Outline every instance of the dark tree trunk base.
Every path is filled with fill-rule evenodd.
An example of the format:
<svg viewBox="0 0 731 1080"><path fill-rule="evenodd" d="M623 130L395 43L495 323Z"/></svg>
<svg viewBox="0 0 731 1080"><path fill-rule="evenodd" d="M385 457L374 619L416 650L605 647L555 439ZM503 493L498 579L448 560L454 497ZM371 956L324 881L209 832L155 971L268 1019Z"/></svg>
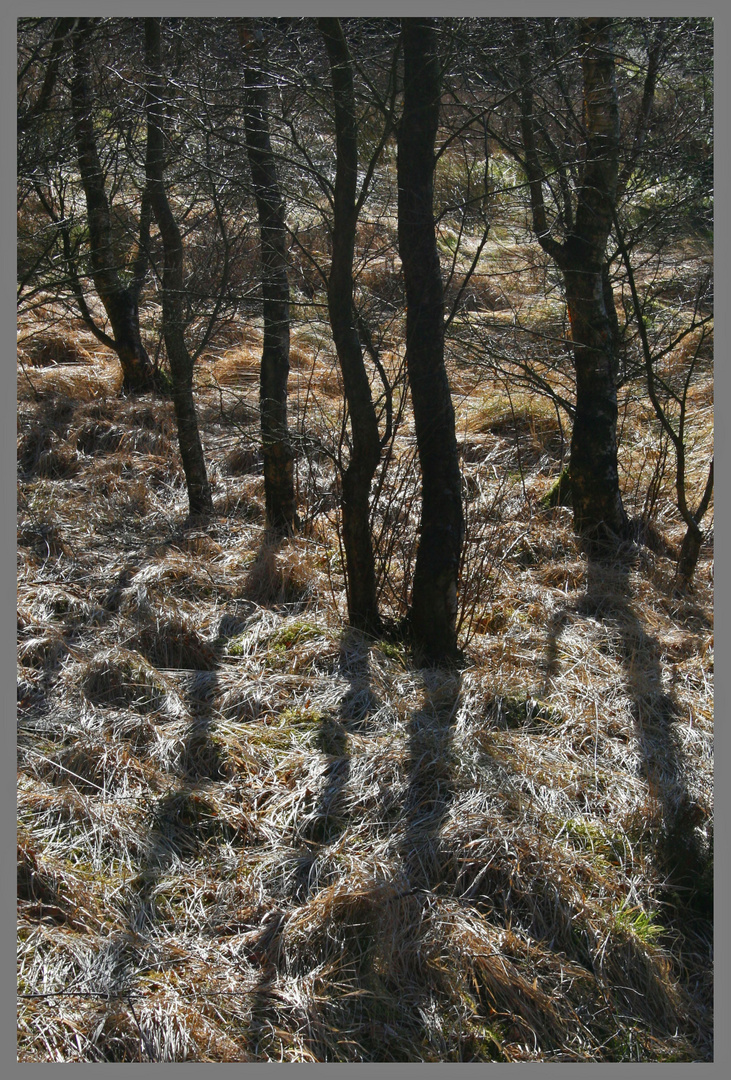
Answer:
<svg viewBox="0 0 731 1080"><path fill-rule="evenodd" d="M682 542L676 573L676 585L680 590L687 591L691 590L693 579L699 558L704 538L702 531L697 528L689 527Z"/></svg>
<svg viewBox="0 0 731 1080"><path fill-rule="evenodd" d="M153 389L160 389L160 381L148 359L147 354L133 353L120 349L118 354L123 374L122 389L124 393L141 393Z"/></svg>
<svg viewBox="0 0 731 1080"><path fill-rule="evenodd" d="M267 532L272 540L279 539L293 535L299 525L294 494L293 466L294 456L289 440L264 446L265 507Z"/></svg>
<svg viewBox="0 0 731 1080"><path fill-rule="evenodd" d="M365 461L361 470L353 469L353 462L342 476L342 511L343 545L345 550L347 571L349 622L354 628L377 637L382 631L382 624L377 606L375 568L369 519L369 498L371 479L376 467Z"/></svg>

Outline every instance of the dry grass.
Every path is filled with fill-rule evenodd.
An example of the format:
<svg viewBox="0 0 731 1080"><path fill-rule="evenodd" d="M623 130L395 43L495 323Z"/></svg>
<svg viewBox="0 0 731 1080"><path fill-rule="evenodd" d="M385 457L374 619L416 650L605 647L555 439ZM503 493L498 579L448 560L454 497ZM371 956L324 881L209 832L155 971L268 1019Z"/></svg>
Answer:
<svg viewBox="0 0 731 1080"><path fill-rule="evenodd" d="M260 333L250 327L236 347L199 365L198 394L217 511L206 529L183 529L187 507L170 405L148 395L126 402L115 363L71 326L64 340L90 359L19 368L18 731L18 1056L21 1061L427 1061L705 1061L713 1058L710 889L713 699L712 550L703 552L694 595L674 595L672 560L643 549L630 568L589 565L577 550L567 509L542 510L539 499L560 469L561 439L555 416L541 400L504 392L465 366L454 368L468 525L462 628L468 656L460 671L416 668L403 647L347 631L337 524L337 483L322 447L337 437L340 388L324 330L315 322L298 326L292 352L292 417L302 441L297 470L304 534L275 546L264 537L262 469L255 428ZM382 600L392 616L401 615L417 510L412 434L406 423L395 441L394 465L373 516L383 542ZM621 458L627 479L656 461L640 400L627 409ZM530 245L504 242L494 254L503 262L539 291L541 266ZM657 502L657 522L673 544L682 536L668 472ZM711 439L710 390L699 382L699 439ZM384 291L375 248L361 286Z"/></svg>

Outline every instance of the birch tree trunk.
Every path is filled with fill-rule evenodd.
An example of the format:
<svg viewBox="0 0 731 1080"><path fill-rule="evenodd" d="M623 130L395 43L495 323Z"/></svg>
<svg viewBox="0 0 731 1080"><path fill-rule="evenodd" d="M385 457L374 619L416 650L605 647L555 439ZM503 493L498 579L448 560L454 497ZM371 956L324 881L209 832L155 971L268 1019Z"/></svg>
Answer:
<svg viewBox="0 0 731 1080"><path fill-rule="evenodd" d="M352 62L339 18L318 19L329 59L333 89L337 154L332 241L332 259L328 284L328 308L335 346L342 374L352 433L350 458L342 477L342 520L346 567L349 621L354 627L375 633L381 628L376 595L375 565L372 544L369 501L371 485L381 454L378 422L356 323L353 298L353 263L357 215L356 198L358 161L356 116Z"/></svg>

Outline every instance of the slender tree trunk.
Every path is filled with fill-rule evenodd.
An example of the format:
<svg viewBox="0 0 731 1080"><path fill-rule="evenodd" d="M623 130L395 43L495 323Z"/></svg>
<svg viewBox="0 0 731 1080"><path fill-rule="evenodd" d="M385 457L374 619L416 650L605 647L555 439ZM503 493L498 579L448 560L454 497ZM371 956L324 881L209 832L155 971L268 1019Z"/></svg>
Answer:
<svg viewBox="0 0 731 1080"><path fill-rule="evenodd" d="M704 537L703 532L696 524L688 527L682 543L677 568L677 577L678 585L683 589L689 588L691 584L699 558Z"/></svg>
<svg viewBox="0 0 731 1080"><path fill-rule="evenodd" d="M290 325L285 214L268 127L268 94L263 66L258 60L253 34L248 24L254 20L241 19L238 25L239 39L246 56L245 76L246 100L244 113L246 142L260 229L264 333L260 378L260 404L267 528L275 535L286 535L295 531L297 521L293 469L293 453L287 422L287 389L289 370Z"/></svg>
<svg viewBox="0 0 731 1080"><path fill-rule="evenodd" d="M372 481L380 459L381 450L377 418L356 325L352 279L357 212L356 203L357 167L357 133L352 63L339 18L318 19L329 57L334 97L337 153L331 269L328 284L328 307L334 341L342 373L352 432L351 457L342 477L342 518L348 592L349 622L358 628L375 633L381 628L376 596L375 567L371 536L369 498Z"/></svg>
<svg viewBox="0 0 731 1080"><path fill-rule="evenodd" d="M676 483L679 507L687 528L681 547L676 574L677 584L682 591L691 588L705 535L700 524L710 505L714 483L714 463L712 458L709 468L704 492L696 510L692 512L688 506L685 491L685 458L681 436L679 449L676 443L676 452L678 461Z"/></svg>
<svg viewBox="0 0 731 1080"><path fill-rule="evenodd" d="M181 235L169 204L164 183L163 98L160 22L159 18L145 18L145 48L149 79L146 97L147 127L147 157L146 164L147 182L152 210L161 234L164 254L162 289L163 331L173 384L173 397L182 463L186 479L191 517L205 516L213 510L193 395L193 363L185 343L182 315L183 273L183 249Z"/></svg>
<svg viewBox="0 0 731 1080"><path fill-rule="evenodd" d="M457 653L456 630L458 573L464 530L460 474L453 408L444 360L444 303L433 213L434 148L438 124L441 80L434 19L410 18L402 19L404 50L404 107L398 141L398 230L407 301L407 331L406 358L422 477L422 504L419 540L408 623L415 641L430 660L450 659Z"/></svg>
<svg viewBox="0 0 731 1080"><path fill-rule="evenodd" d="M544 178L536 146L532 85L532 59L525 25L520 21L516 29L521 82L521 125L534 228L540 244L562 270L571 331L576 375L576 405L569 466L575 529L593 554L615 549L627 532L627 520L620 495L617 456L617 419L618 327L604 255L617 197L619 160L619 112L611 33L611 18L586 18L581 20L583 38L582 67L584 94L585 153L575 213L564 243L553 238L547 219L542 190Z"/></svg>
<svg viewBox="0 0 731 1080"><path fill-rule="evenodd" d="M616 382L618 362L613 303L610 312L607 302L611 294L604 262L606 245L612 225L612 210L616 203L619 167L619 111L610 18L586 18L582 22L585 49L582 56L586 153L575 218L575 230L564 246L563 268L576 371L576 412L571 442L570 473L575 527L591 547L612 547L627 534L627 521L619 489L616 434L617 418Z"/></svg>
<svg viewBox="0 0 731 1080"><path fill-rule="evenodd" d="M90 31L88 19L80 19L72 36L74 66L71 87L71 99L78 164L87 207L91 262L94 285L112 326L113 345L119 357L123 372L125 389L143 389L152 385L154 378L153 368L141 339L138 306L139 281L131 287L125 287L120 277L112 241L110 206L105 190L104 175L97 150L92 118L92 100L90 86L88 41Z"/></svg>
<svg viewBox="0 0 731 1080"><path fill-rule="evenodd" d="M676 461L675 489L678 509L687 529L682 545L676 570L676 581L679 588L685 590L690 588L705 537L700 525L710 505L714 486L714 458L710 462L705 487L695 512L688 505L686 466L686 446L685 442L688 394L695 358L685 378L685 385L682 395L676 398L680 408L676 427L672 424L669 415L658 396L654 362L630 256L618 221L615 215L615 227L619 248L624 264L641 341L649 397L661 427L674 449Z"/></svg>

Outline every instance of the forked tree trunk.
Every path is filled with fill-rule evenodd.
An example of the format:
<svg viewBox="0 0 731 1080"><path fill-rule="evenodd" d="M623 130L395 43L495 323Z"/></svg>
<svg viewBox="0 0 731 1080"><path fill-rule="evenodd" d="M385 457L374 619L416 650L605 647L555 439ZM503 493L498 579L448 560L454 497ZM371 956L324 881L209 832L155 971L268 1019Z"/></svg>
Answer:
<svg viewBox="0 0 731 1080"><path fill-rule="evenodd" d="M691 589L705 536L700 524L709 507L713 493L714 479L714 462L712 458L709 468L705 489L697 508L693 513L688 505L685 490L686 481L685 472L685 457L681 434L676 444L677 466L676 485L679 507L687 528L681 547L676 573L676 583L681 590Z"/></svg>
<svg viewBox="0 0 731 1080"><path fill-rule="evenodd" d="M245 74L246 97L244 114L247 151L251 172L260 230L264 335L260 374L260 406L267 528L274 535L286 535L294 532L297 520L293 468L293 451L288 429L287 410L287 389L289 373L290 323L285 214L268 127L268 94L263 66L259 61L252 28L248 24L255 20L241 19L238 24L239 40L245 51Z"/></svg>
<svg viewBox="0 0 731 1080"><path fill-rule="evenodd" d="M449 659L457 654L456 628L458 576L464 529L460 474L453 408L444 360L444 303L433 213L434 148L438 125L441 78L434 19L406 18L402 20L404 51L404 106L398 141L398 231L407 302L406 359L422 478L422 502L419 540L408 621L416 644L429 660Z"/></svg>
<svg viewBox="0 0 731 1080"><path fill-rule="evenodd" d="M317 20L325 42L331 71L335 113L337 155L332 243L332 258L328 287L329 315L351 422L352 440L350 459L342 477L342 521L346 566L349 621L354 627L375 633L381 628L377 605L375 567L371 536L369 499L372 481L380 459L381 447L376 413L355 320L352 279L357 212L356 203L357 171L357 133L352 63L339 19L326 18Z"/></svg>
<svg viewBox="0 0 731 1080"><path fill-rule="evenodd" d="M687 589L691 586L700 554L704 537L702 530L697 525L689 526L682 543L677 568L677 581L680 588Z"/></svg>
<svg viewBox="0 0 731 1080"><path fill-rule="evenodd" d="M89 52L89 21L81 18L72 36L74 65L71 86L71 97L74 131L79 170L87 207L90 255L93 283L110 321L112 332L111 343L119 358L123 373L125 389L145 389L154 383L154 371L141 339L138 306L139 282L126 287L121 280L112 241L110 207L105 188L104 175L97 149L92 117L92 97L90 87Z"/></svg>
<svg viewBox="0 0 731 1080"><path fill-rule="evenodd" d="M627 520L620 495L617 456L617 322L605 261L605 251L617 195L619 160L619 112L611 33L611 18L586 18L581 20L584 48L582 54L584 101L585 154L572 227L563 244L552 236L547 221L542 189L544 177L537 154L533 112L532 73L533 60L523 21L516 27L521 81L521 124L534 228L540 244L562 270L571 331L576 377L576 404L569 467L575 528L593 554L615 550L627 533Z"/></svg>
<svg viewBox="0 0 731 1080"><path fill-rule="evenodd" d="M180 232L169 204L164 182L163 99L160 22L159 18L145 18L145 50L149 81L146 94L147 138L146 175L152 210L160 231L164 255L162 290L163 331L173 384L173 397L180 451L187 487L191 517L205 516L213 510L193 395L193 363L185 343L182 314L183 274L183 247Z"/></svg>

